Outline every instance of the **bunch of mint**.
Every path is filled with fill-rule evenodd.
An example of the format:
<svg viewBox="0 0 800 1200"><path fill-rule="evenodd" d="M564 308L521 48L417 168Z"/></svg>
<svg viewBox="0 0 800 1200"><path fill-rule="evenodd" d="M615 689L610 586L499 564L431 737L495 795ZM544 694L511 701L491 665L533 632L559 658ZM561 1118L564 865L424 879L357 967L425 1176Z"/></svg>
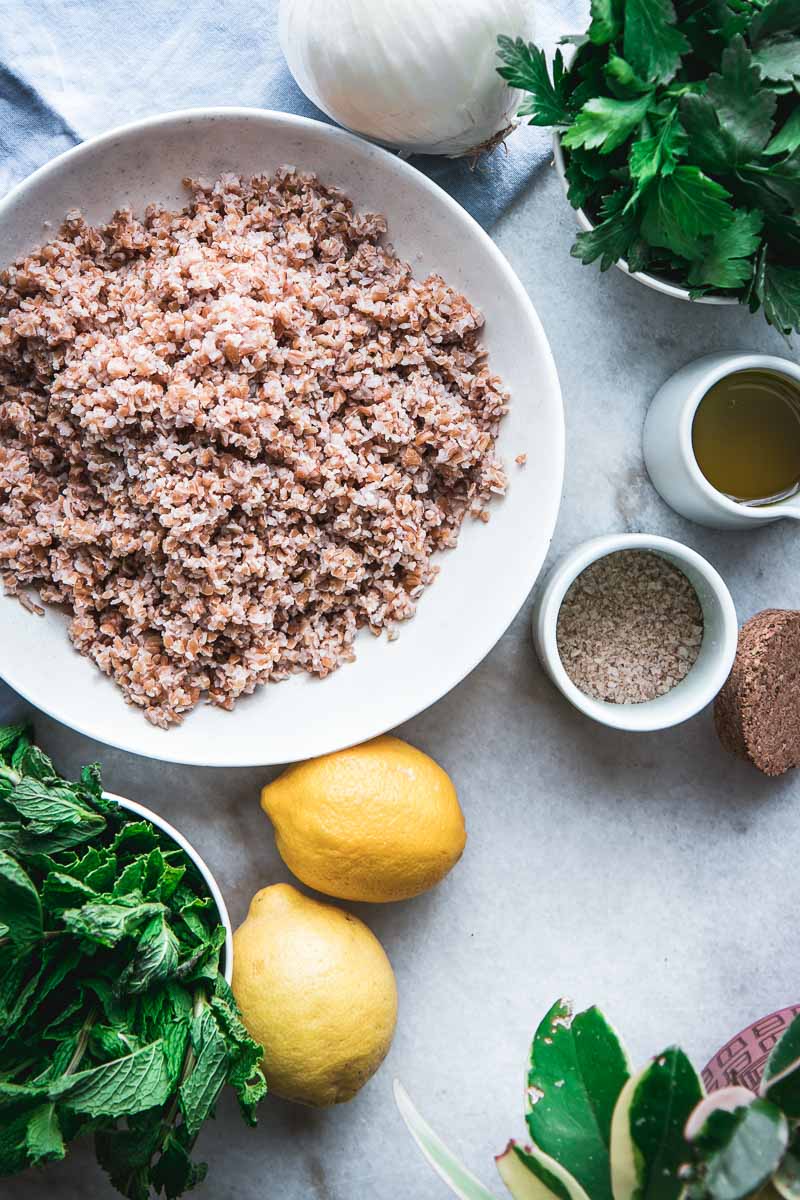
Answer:
<svg viewBox="0 0 800 1200"><path fill-rule="evenodd" d="M543 52L520 39L500 38L501 75L510 85L530 92L520 112L534 124L556 127L566 152L570 203L585 210L597 227L578 236L572 253L586 264L598 260L603 271L622 258L632 271L644 271L689 288L694 298L713 293L734 296L787 335L800 328L800 0L675 0L592 0L588 33L573 39L577 52L568 71L558 50L550 77Z"/></svg>
<svg viewBox="0 0 800 1200"><path fill-rule="evenodd" d="M247 1034L219 965L226 934L202 878L186 853L149 822L133 818L103 794L98 767L86 767L75 784L62 779L22 726L0 727L0 1177L65 1156L67 1144L83 1134L93 1134L98 1159L119 1191L132 1200L146 1200L154 1192L175 1198L204 1178L206 1167L191 1160L193 1144L227 1082L236 1089L245 1120L255 1124L255 1106L267 1090L260 1066L263 1051Z"/></svg>

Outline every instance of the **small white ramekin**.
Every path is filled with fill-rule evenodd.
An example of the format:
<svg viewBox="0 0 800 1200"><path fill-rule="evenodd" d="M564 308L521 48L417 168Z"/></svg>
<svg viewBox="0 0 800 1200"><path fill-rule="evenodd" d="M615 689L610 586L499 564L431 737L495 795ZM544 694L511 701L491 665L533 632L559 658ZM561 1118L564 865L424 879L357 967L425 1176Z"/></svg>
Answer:
<svg viewBox="0 0 800 1200"><path fill-rule="evenodd" d="M198 869L215 904L220 922L225 930L224 957L222 967L222 972L227 983L231 984L233 964L233 933L229 914L222 893L206 862L182 834L160 815L142 805L127 798L111 792L104 792L107 797L137 816L152 823L181 848Z"/></svg>
<svg viewBox="0 0 800 1200"><path fill-rule="evenodd" d="M697 552L672 539L641 533L625 533L597 537L581 544L558 562L538 589L532 616L533 641L540 661L554 684L577 709L600 723L622 730L642 732L668 728L687 720L711 702L726 681L732 667L737 648L738 628L736 613L729 590L718 572ZM642 550L660 554L685 574L697 592L704 619L704 634L698 658L685 678L666 694L650 701L620 704L597 700L584 693L572 682L563 665L557 647L556 631L559 612L566 592L577 577L592 563L610 554L622 550Z"/></svg>
<svg viewBox="0 0 800 1200"><path fill-rule="evenodd" d="M800 366L790 360L770 355L736 352L723 352L702 357L687 364L670 377L657 392L649 408L643 431L643 456L651 481L666 503L686 518L708 527L749 529L784 518L800 519L800 498L796 495L784 500L760 506L737 502L715 489L704 476L695 458L692 440L693 422L700 403L711 388L725 377L744 371L762 370L781 375L800 387Z"/></svg>
<svg viewBox="0 0 800 1200"><path fill-rule="evenodd" d="M723 306L737 305L739 301L736 297L720 294L709 294L693 299L688 288L682 287L667 280L645 272L631 271L625 259L618 259L614 265L632 278L650 288L673 298L706 305ZM554 164L566 192L568 188L565 157L560 136L556 131L553 137L553 146ZM593 230L596 226L583 208L574 209L578 226L584 233Z"/></svg>

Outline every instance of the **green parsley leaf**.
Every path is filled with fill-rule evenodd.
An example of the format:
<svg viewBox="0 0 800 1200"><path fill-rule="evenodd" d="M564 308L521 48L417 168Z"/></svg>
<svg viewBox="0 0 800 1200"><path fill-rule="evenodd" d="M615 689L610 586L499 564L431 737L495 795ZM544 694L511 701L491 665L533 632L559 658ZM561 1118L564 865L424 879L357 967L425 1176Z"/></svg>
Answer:
<svg viewBox="0 0 800 1200"><path fill-rule="evenodd" d="M736 36L722 54L721 73L709 76L706 94L716 110L720 125L731 137L738 162L745 162L761 151L771 137L777 100L774 93L762 87L760 74L742 37Z"/></svg>
<svg viewBox="0 0 800 1200"><path fill-rule="evenodd" d="M694 259L702 248L701 239L715 234L733 220L733 211L729 204L730 194L726 189L693 166L681 165L668 176L659 178L645 194L642 233L650 245L666 247L683 258Z"/></svg>
<svg viewBox="0 0 800 1200"><path fill-rule="evenodd" d="M800 210L800 148L786 158L767 167L751 165L743 169L742 178L753 181L776 196L794 211Z"/></svg>
<svg viewBox="0 0 800 1200"><path fill-rule="evenodd" d="M752 60L765 79L790 82L800 78L800 38L774 38L760 44L758 48L753 54Z"/></svg>
<svg viewBox="0 0 800 1200"><path fill-rule="evenodd" d="M773 35L789 34L800 31L800 2L796 0L770 0L754 15L750 28L750 38L754 45Z"/></svg>
<svg viewBox="0 0 800 1200"><path fill-rule="evenodd" d="M658 134L634 142L631 147L629 162L630 174L637 183L629 205L644 191L651 181L659 175L666 176L672 173L678 165L678 158L686 152L688 141L685 133L675 119L675 110L663 122Z"/></svg>
<svg viewBox="0 0 800 1200"><path fill-rule="evenodd" d="M618 261L625 258L631 246L637 238L639 222L638 213L626 207L632 194L627 188L607 198L601 213L602 220L592 230L579 233L570 253L586 265L600 259L600 271L606 271Z"/></svg>
<svg viewBox="0 0 800 1200"><path fill-rule="evenodd" d="M741 287L748 283L753 273L752 257L759 248L763 219L761 212L741 209L736 211L731 222L714 235L701 257L693 262L688 277L689 284L694 288L728 289Z"/></svg>
<svg viewBox="0 0 800 1200"><path fill-rule="evenodd" d="M769 155L779 155L787 152L791 153L800 147L800 105L798 105L780 129L766 147L764 152Z"/></svg>
<svg viewBox="0 0 800 1200"><path fill-rule="evenodd" d="M650 106L651 92L641 97L629 100L620 100L604 97L597 97L584 104L571 126L562 137L563 145L569 148L582 147L589 149L599 148L601 154L609 154L627 140L644 119Z"/></svg>
<svg viewBox="0 0 800 1200"><path fill-rule="evenodd" d="M695 94L687 94L680 99L680 115L682 124L688 135L687 156L693 164L707 172L727 174L737 160L737 149L735 141L727 129L722 128L714 105L708 97Z"/></svg>
<svg viewBox="0 0 800 1200"><path fill-rule="evenodd" d="M591 16L591 22L588 32L588 37L591 42L597 45L607 44L617 39L622 29L624 0L591 0L590 8Z"/></svg>
<svg viewBox="0 0 800 1200"><path fill-rule="evenodd" d="M767 256L768 248L765 244L760 254L749 296L750 310L754 311L761 305L768 323L774 326L787 337L794 331L800 333L800 268L783 267L769 262Z"/></svg>
<svg viewBox="0 0 800 1200"><path fill-rule="evenodd" d="M519 36L516 40L501 35L498 39L498 54L504 65L498 69L498 74L511 86L531 93L518 114L530 116L530 124L548 126L564 126L570 124L571 116L568 105L563 58L560 50L556 51L553 66L553 79L551 80L544 52L531 43L527 44Z"/></svg>
<svg viewBox="0 0 800 1200"><path fill-rule="evenodd" d="M623 47L625 58L640 76L652 83L668 83L675 75L679 67L681 55L690 49L689 44L684 36L675 26L675 11L671 0L626 0Z"/></svg>
<svg viewBox="0 0 800 1200"><path fill-rule="evenodd" d="M604 73L607 81L617 97L622 99L626 99L633 95L641 94L651 90L651 85L639 77L628 62L612 52L604 69Z"/></svg>

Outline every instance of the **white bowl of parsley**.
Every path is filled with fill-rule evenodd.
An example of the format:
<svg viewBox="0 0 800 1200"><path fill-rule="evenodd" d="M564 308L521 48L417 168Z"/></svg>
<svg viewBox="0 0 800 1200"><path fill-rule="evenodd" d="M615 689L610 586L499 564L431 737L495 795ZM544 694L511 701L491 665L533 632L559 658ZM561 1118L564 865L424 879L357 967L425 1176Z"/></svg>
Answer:
<svg viewBox="0 0 800 1200"><path fill-rule="evenodd" d="M555 131L556 161L581 228L571 253L585 263L599 262L602 271L615 264L649 286L676 297L714 303L743 303L787 335L800 327L800 4L777 0L762 5L741 0L685 0L674 7L670 0L597 0L587 34L576 39L568 68L559 49L550 75L544 53L534 45L500 37L501 75L529 93L519 114Z"/></svg>

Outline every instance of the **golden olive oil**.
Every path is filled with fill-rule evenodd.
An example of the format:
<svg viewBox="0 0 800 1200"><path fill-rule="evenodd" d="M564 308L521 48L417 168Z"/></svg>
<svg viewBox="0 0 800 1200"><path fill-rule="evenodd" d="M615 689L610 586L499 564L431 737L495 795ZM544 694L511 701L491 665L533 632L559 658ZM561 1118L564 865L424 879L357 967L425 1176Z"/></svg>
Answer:
<svg viewBox="0 0 800 1200"><path fill-rule="evenodd" d="M772 503L795 494L800 488L800 385L782 374L765 370L744 370L725 377L712 387L701 400L693 421L692 440L694 455L702 473L714 488L737 502L754 505Z"/></svg>

